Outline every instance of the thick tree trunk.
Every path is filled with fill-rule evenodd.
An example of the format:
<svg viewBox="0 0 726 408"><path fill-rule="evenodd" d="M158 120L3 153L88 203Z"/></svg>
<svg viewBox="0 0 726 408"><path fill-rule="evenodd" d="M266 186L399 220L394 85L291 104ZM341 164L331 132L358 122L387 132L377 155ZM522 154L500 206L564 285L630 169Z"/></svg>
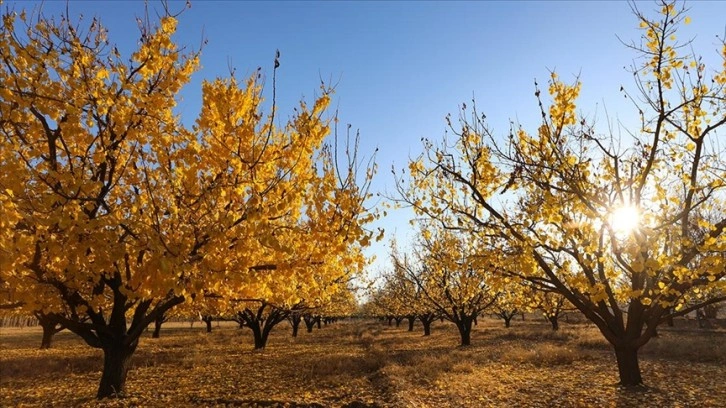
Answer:
<svg viewBox="0 0 726 408"><path fill-rule="evenodd" d="M424 330L424 336L430 336L431 332L431 321L426 320L422 320L422 322Z"/></svg>
<svg viewBox="0 0 726 408"><path fill-rule="evenodd" d="M51 349L53 337L57 332L55 328L55 323L49 324L51 325L41 323L42 331L42 338L41 342L40 349Z"/></svg>
<svg viewBox="0 0 726 408"><path fill-rule="evenodd" d="M122 345L112 345L103 349L104 353L104 363L102 376L97 395L98 399L123 396L126 379L127 374L131 357L135 348Z"/></svg>
<svg viewBox="0 0 726 408"><path fill-rule="evenodd" d="M548 317L548 319L551 325L553 331L555 331L559 330L559 324L558 319L555 315L555 317Z"/></svg>
<svg viewBox="0 0 726 408"><path fill-rule="evenodd" d="M621 386L630 387L642 385L642 381L641 372L639 367L638 354L638 349L634 347L615 347L615 350L618 367Z"/></svg>
<svg viewBox="0 0 726 408"><path fill-rule="evenodd" d="M312 333L314 326L315 322L313 318L309 318L305 317L304 320L307 332L308 333Z"/></svg>
<svg viewBox="0 0 726 408"><path fill-rule="evenodd" d="M319 329L323 328L321 326L321 320L322 320L320 316L318 316L317 318L316 316L316 321L318 329Z"/></svg>
<svg viewBox="0 0 726 408"><path fill-rule="evenodd" d="M266 333L263 331L259 329L261 328L252 326L253 333L254 337L254 349L257 349L256 350L265 348L268 336L266 335L270 333Z"/></svg>
<svg viewBox="0 0 726 408"><path fill-rule="evenodd" d="M162 314L157 317L154 322L154 330L152 334L152 338L159 338L160 336L160 332L162 325L166 320L165 316Z"/></svg>
<svg viewBox="0 0 726 408"><path fill-rule="evenodd" d="M408 331L413 331L414 324L416 317L414 316L409 316L407 317L408 321Z"/></svg>
<svg viewBox="0 0 726 408"><path fill-rule="evenodd" d="M469 346L471 341L471 330L473 319L466 319L466 318L456 322L456 324L460 334L461 340L461 346Z"/></svg>
<svg viewBox="0 0 726 408"><path fill-rule="evenodd" d="M432 314L434 313L426 313L424 314L419 315L419 319L422 323L424 328L424 336L429 336L431 333L431 326L432 322L437 318Z"/></svg>
<svg viewBox="0 0 726 408"><path fill-rule="evenodd" d="M302 320L302 317L298 314L292 314L294 315L290 316L290 320L292 328L292 337L297 337L300 324Z"/></svg>
<svg viewBox="0 0 726 408"><path fill-rule="evenodd" d="M47 315L40 312L33 313L38 320L38 324L42 327L42 337L41 342L40 349L47 349L51 348L54 335L62 330L63 326L58 324L56 320Z"/></svg>
<svg viewBox="0 0 726 408"><path fill-rule="evenodd" d="M504 317L503 319L505 323L505 327L508 328L510 328L511 324L512 317L506 318L508 317Z"/></svg>
<svg viewBox="0 0 726 408"><path fill-rule="evenodd" d="M212 324L213 320L212 316L203 316L202 319L205 322L206 326L206 331L207 333L211 333L212 331Z"/></svg>
<svg viewBox="0 0 726 408"><path fill-rule="evenodd" d="M388 322L388 326L392 326L393 318L394 317L389 317L387 318Z"/></svg>
<svg viewBox="0 0 726 408"><path fill-rule="evenodd" d="M401 317L396 317L395 320L397 329L399 327L401 322L404 319Z"/></svg>

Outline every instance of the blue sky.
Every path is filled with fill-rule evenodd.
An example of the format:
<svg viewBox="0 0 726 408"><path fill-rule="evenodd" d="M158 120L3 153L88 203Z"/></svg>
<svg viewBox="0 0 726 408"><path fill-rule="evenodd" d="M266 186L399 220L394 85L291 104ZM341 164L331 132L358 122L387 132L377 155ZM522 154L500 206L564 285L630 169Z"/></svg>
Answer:
<svg viewBox="0 0 726 408"><path fill-rule="evenodd" d="M583 84L579 107L585 113L603 117L603 104L613 116L631 114L618 91L621 85L634 90L632 76L623 68L630 65L635 55L617 40L639 40L638 23L624 1L395 2L280 2L192 1L192 7L181 15L176 41L195 49L205 37L208 41L201 55L202 69L184 91L179 113L191 124L199 109L201 79L227 75L230 64L241 78L261 67L270 76L276 48L281 51L281 66L278 72L279 111L286 118L301 97L312 101L321 79L337 83L334 107L339 108L341 122L361 131L363 153L378 149L379 172L373 188L393 193L392 164L399 168L406 165L408 157L420 154L422 137L440 139L444 132L446 113L456 114L458 106L476 96L479 111L486 113L495 132L505 137L510 119L531 127L537 124L538 113L533 84L535 78L545 85L552 68L566 81L579 74ZM144 2L71 2L67 5L73 18L82 13L87 21L97 15L109 30L109 38L123 53L132 50L138 37L135 18L144 14ZM689 2L692 23L681 31L680 38L695 38L694 49L708 60L719 64L717 35L723 36L726 31L726 2ZM387 230L386 242L395 234L399 241L407 241L409 212L392 213L378 224ZM54 16L66 9L66 2L44 2L43 13ZM385 241L371 250L379 257L372 270L385 266L387 245ZM35 8L39 3L10 1L2 7ZM656 8L653 2L637 2L639 9L650 12ZM161 6L152 0L149 5L152 17ZM171 2L171 9L182 9L183 3Z"/></svg>

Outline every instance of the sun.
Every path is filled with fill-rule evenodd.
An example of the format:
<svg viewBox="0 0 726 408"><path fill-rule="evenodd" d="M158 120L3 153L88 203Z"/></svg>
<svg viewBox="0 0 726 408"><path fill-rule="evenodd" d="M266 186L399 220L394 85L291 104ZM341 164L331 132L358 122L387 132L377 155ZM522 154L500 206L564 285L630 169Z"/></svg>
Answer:
<svg viewBox="0 0 726 408"><path fill-rule="evenodd" d="M640 222L640 212L635 206L627 205L618 208L612 211L609 218L609 225L617 232L623 234L629 233L637 228Z"/></svg>

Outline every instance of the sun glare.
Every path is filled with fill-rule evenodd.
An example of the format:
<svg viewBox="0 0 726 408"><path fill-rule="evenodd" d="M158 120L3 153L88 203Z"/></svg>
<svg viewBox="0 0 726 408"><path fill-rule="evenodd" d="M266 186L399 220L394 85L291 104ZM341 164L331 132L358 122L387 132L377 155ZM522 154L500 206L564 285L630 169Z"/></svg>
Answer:
<svg viewBox="0 0 726 408"><path fill-rule="evenodd" d="M616 232L623 233L628 233L634 230L639 225L640 217L638 209L633 206L624 206L614 210L611 214L609 222L611 226Z"/></svg>

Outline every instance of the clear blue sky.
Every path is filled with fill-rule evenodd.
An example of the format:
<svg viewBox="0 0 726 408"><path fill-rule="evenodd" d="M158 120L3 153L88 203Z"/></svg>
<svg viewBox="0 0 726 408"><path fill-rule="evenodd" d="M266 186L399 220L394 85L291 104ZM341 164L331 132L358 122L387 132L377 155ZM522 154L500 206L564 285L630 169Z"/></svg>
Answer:
<svg viewBox="0 0 726 408"><path fill-rule="evenodd" d="M545 85L551 68L567 81L579 73L584 85L579 106L584 113L603 115L603 103L611 114L630 114L626 106L621 106L620 86L632 87L632 76L625 71L635 55L618 41L617 36L626 41L639 40L638 24L625 1L395 2L275 2L197 1L181 15L176 40L193 48L206 38L201 61L203 68L184 91L180 112L189 123L199 110L201 79L226 75L231 64L241 78L260 67L270 75L276 48L282 53L277 88L281 111L285 116L302 96L312 100L321 78L338 83L334 105L340 109L341 122L361 131L363 152L371 152L378 146L379 172L374 186L377 190L393 192L390 166L405 167L408 157L420 154L422 137L438 139L444 134L446 113L456 114L458 106L476 96L479 110L486 113L496 133L506 135L510 118L529 126L536 124L538 114L533 85L534 78ZM144 14L144 2L71 1L68 5L72 18L82 13L87 20L96 15L109 30L109 38L122 52L132 50L138 35L134 18ZM709 61L719 63L717 34L722 37L726 31L726 2L694 1L688 4L693 23L683 29L679 38L695 38L694 49ZM407 241L409 212L393 213L379 223L387 230L386 241L396 233L400 241ZM56 15L65 9L67 3L50 1L43 4L43 13ZM379 259L373 269L386 265L386 242L373 248ZM9 2L2 7L32 8L40 3ZM642 11L652 11L657 7L651 2L637 2ZM149 8L153 17L161 4L150 1ZM184 4L172 2L172 9L180 9Z"/></svg>

